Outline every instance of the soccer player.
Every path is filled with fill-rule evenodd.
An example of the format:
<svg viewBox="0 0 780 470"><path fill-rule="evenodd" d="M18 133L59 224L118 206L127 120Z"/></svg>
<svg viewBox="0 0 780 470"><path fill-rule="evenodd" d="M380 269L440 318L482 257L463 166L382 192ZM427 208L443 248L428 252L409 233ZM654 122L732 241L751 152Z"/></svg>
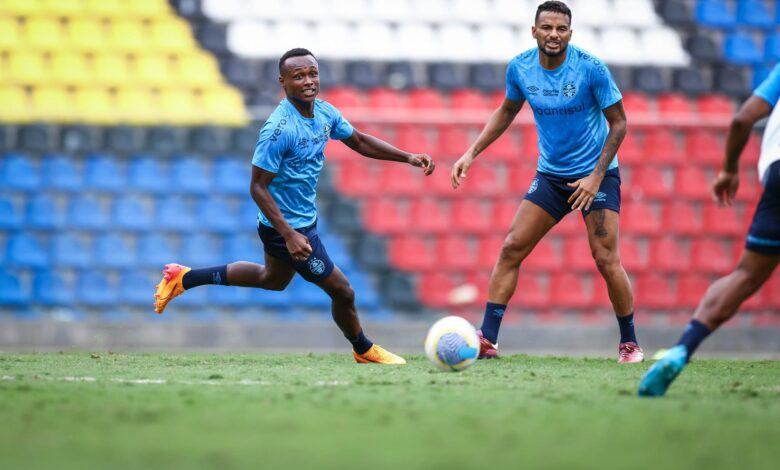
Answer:
<svg viewBox="0 0 780 470"><path fill-rule="evenodd" d="M162 313L168 302L188 289L206 284L231 285L276 290L284 290L296 273L325 291L332 300L332 318L352 345L354 358L360 363L405 364L404 359L371 342L364 334L356 311L354 290L341 270L333 263L317 233L316 186L324 161L323 150L329 138L338 140L365 157L404 163L421 168L426 176L433 173L435 166L429 155L408 153L354 128L333 105L317 98L320 87L317 58L307 49L297 48L285 53L279 60L280 83L286 96L262 127L252 161L250 192L259 209L257 230L265 251L265 265L240 260L226 265L196 269L176 264L166 265L155 295L155 312Z"/></svg>
<svg viewBox="0 0 780 470"><path fill-rule="evenodd" d="M733 202L739 183L739 172L738 161L755 123L765 117L770 116L764 131L758 168L758 175L764 188L748 233L744 251L734 270L729 274L715 281L709 288L695 311L692 319L675 346L653 365L641 380L638 392L640 396L663 396L670 385L683 369L701 342L711 333L735 315L740 305L758 290L769 278L780 261L780 111L777 105L780 100L780 63L744 103L732 119L726 141L725 157L722 168L712 183L712 199L720 206L729 206Z"/></svg>
<svg viewBox="0 0 780 470"><path fill-rule="evenodd" d="M481 329L481 359L497 356L497 337L506 306L515 291L520 265L544 235L570 211L581 211L585 221L589 243L597 268L605 280L620 330L618 363L635 363L643 361L643 353L637 342L633 321L633 297L630 282L619 257L618 238L621 181L616 153L626 133L627 124L621 95L606 65L588 52L569 44L572 36L570 9L561 1L547 1L538 6L531 32L539 47L524 51L509 62L506 74L506 93L504 101L488 120L480 135L454 166L451 173L452 186L459 188L476 158L506 130L527 100L533 111L539 138L538 144L539 154L537 173L517 211L490 278L487 304Z"/></svg>

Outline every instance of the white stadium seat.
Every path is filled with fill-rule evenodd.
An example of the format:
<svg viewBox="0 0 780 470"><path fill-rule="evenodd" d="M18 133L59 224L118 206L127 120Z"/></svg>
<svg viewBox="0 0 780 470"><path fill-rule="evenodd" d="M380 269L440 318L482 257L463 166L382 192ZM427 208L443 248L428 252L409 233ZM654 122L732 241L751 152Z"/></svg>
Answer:
<svg viewBox="0 0 780 470"><path fill-rule="evenodd" d="M453 20L466 23L474 23L479 24L486 23L489 17L492 16L491 11L492 6L488 0L451 0L452 4L451 8Z"/></svg>
<svg viewBox="0 0 780 470"><path fill-rule="evenodd" d="M611 4L606 0L580 0L576 2L568 2L572 12L572 29L576 29L583 26L602 26L614 23L611 10ZM623 0L631 2L631 0Z"/></svg>
<svg viewBox="0 0 780 470"><path fill-rule="evenodd" d="M478 32L478 56L480 61L501 62L507 62L520 52L521 42L517 29L509 25L494 24L481 27ZM525 35L530 35L529 31L524 31Z"/></svg>
<svg viewBox="0 0 780 470"><path fill-rule="evenodd" d="M612 4L610 8L610 17L616 24L621 25L641 28L654 26L661 23L650 0L612 0Z"/></svg>
<svg viewBox="0 0 780 470"><path fill-rule="evenodd" d="M572 38L571 43L599 57L601 56L599 50L600 47L598 34L595 29L587 26L580 26L580 27L572 29Z"/></svg>
<svg viewBox="0 0 780 470"><path fill-rule="evenodd" d="M240 19L244 13L245 6L243 0L203 0L202 9L205 15L205 16L217 22L228 22Z"/></svg>
<svg viewBox="0 0 780 470"><path fill-rule="evenodd" d="M318 57L329 59L345 59L349 60L354 59L358 56L358 50L355 38L355 28L346 22L342 21L328 21L330 22L318 24L314 35L311 39L311 48L317 48L311 51Z"/></svg>
<svg viewBox="0 0 780 470"><path fill-rule="evenodd" d="M612 27L602 31L597 49L594 53L606 62L610 64L630 65L641 64L643 60L637 35L632 29L621 27Z"/></svg>
<svg viewBox="0 0 780 470"><path fill-rule="evenodd" d="M274 27L267 23L249 20L243 21L231 22L227 30L227 46L230 51L239 56L251 58L262 57L269 57L274 54L278 54L278 50L270 39Z"/></svg>
<svg viewBox="0 0 780 470"><path fill-rule="evenodd" d="M440 26L439 30L439 42L442 48L440 52L442 60L449 61L475 61L480 60L482 52L478 47L478 37L473 27L464 23L451 23Z"/></svg>
<svg viewBox="0 0 780 470"><path fill-rule="evenodd" d="M415 3L415 13L412 19L414 20L440 24L452 21L452 4L447 0L427 0L423 1L419 1Z"/></svg>
<svg viewBox="0 0 780 470"><path fill-rule="evenodd" d="M384 22L371 22L365 21L357 24L353 41L356 48L356 58L367 60L387 60L396 59L403 56L400 51L397 45L395 30L391 27L390 23Z"/></svg>
<svg viewBox="0 0 780 470"><path fill-rule="evenodd" d="M367 0L329 0L329 8L331 11L331 17L336 20L349 21L361 21L365 19L368 14L368 9Z"/></svg>
<svg viewBox="0 0 780 470"><path fill-rule="evenodd" d="M439 60L438 54L439 50L438 35L436 35L432 27L422 23L409 23L400 25L397 33L399 49L399 53L411 60Z"/></svg>
<svg viewBox="0 0 780 470"><path fill-rule="evenodd" d="M499 23L508 23L519 27L528 29L532 26L535 13L535 6L533 9L527 8L523 2L516 0L494 0L489 21Z"/></svg>
<svg viewBox="0 0 780 470"><path fill-rule="evenodd" d="M369 0L368 3L367 13L368 19L375 21L389 21L397 23L412 21L415 19L415 11L416 7L411 0L395 0L391 1L383 0Z"/></svg>
<svg viewBox="0 0 780 470"><path fill-rule="evenodd" d="M640 37L642 62L657 65L677 65L675 66L688 65L690 62L690 57L684 49L681 43L679 35L673 30L667 27L657 27L659 28L645 29L640 32Z"/></svg>

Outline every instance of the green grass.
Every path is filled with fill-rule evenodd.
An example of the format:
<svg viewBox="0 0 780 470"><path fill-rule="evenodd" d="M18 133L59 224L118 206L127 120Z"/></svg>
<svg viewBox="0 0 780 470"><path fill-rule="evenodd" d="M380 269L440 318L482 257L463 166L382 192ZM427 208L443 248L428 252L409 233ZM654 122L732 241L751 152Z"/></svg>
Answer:
<svg viewBox="0 0 780 470"><path fill-rule="evenodd" d="M515 356L479 363L463 373L436 372L424 357L413 357L405 368L355 364L350 355L100 354L0 354L0 468L9 469L273 468L284 469L538 468L707 468L778 468L780 457L780 362L700 360L690 364L664 399L636 399L636 383L648 366L618 366L613 360ZM156 378L165 383L141 383Z"/></svg>

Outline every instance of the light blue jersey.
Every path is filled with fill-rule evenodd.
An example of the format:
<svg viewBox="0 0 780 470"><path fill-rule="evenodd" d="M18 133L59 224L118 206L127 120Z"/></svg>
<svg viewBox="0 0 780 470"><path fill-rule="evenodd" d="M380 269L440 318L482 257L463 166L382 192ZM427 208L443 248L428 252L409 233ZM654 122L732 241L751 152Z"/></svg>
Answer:
<svg viewBox="0 0 780 470"><path fill-rule="evenodd" d="M270 185L269 189L283 216L292 228L304 228L314 223L317 216L315 202L317 181L323 166L325 157L323 151L328 139L342 140L352 136L354 129L334 106L322 100L316 100L314 104L314 118L304 118L292 104L285 98L269 117L261 129L252 162L257 167L276 174ZM257 221L271 228L271 223L260 210Z"/></svg>
<svg viewBox="0 0 780 470"><path fill-rule="evenodd" d="M566 59L556 70L546 70L539 64L539 49L535 48L522 53L509 62L506 75L506 98L518 102L528 101L534 113L538 137L539 162L537 171L563 177L579 177L589 175L595 167L606 139L609 129L602 110L616 103L623 98L605 64L587 52L569 44ZM617 155L610 164L609 169L617 168Z"/></svg>
<svg viewBox="0 0 780 470"><path fill-rule="evenodd" d="M776 106L780 100L780 64L777 64L769 75L756 89L753 94L765 100L773 109L770 115L764 130L761 147L761 154L758 165L758 170L759 178L763 183L766 179L766 173L771 164L780 159L780 106Z"/></svg>

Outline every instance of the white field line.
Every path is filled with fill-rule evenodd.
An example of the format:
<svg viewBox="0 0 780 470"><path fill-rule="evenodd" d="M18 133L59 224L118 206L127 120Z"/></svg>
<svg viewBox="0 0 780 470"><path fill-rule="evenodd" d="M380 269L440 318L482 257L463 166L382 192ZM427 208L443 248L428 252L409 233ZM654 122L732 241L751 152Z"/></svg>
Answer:
<svg viewBox="0 0 780 470"><path fill-rule="evenodd" d="M36 376L28 377L20 377L4 375L0 377L0 381L12 381L28 379L48 381L73 382L106 382L123 383L145 385L161 385L166 384L228 386L233 385L256 386L268 386L275 384L272 382L263 380L243 379L236 381L206 380L173 380L154 378L133 379L125 378L98 379L94 377L86 376L79 377L75 376L53 377ZM310 384L316 386L340 386L349 385L349 382L345 381L334 380L332 381L317 381Z"/></svg>

